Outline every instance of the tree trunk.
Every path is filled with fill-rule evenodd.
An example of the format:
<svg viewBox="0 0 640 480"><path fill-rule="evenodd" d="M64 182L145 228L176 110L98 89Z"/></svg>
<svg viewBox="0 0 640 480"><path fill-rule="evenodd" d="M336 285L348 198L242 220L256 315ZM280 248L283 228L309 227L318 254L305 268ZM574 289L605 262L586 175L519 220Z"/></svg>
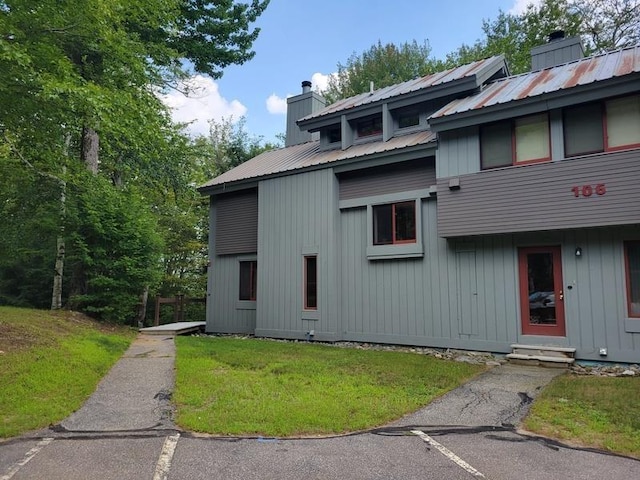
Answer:
<svg viewBox="0 0 640 480"><path fill-rule="evenodd" d="M149 286L147 285L144 289L143 293L142 293L138 311L137 322L138 328L144 327L144 325L148 300Z"/></svg>
<svg viewBox="0 0 640 480"><path fill-rule="evenodd" d="M99 149L99 135L93 128L85 126L82 132L82 159L89 171L94 174L98 174L99 155L98 157Z"/></svg>
<svg viewBox="0 0 640 480"><path fill-rule="evenodd" d="M63 236L59 236L57 239L57 251L54 272L53 287L51 309L56 310L62 308L62 294L63 274L65 254L65 240Z"/></svg>
<svg viewBox="0 0 640 480"><path fill-rule="evenodd" d="M54 271L51 308L53 310L62 309L62 303L63 276L65 257L65 246L64 225L66 214L66 182L60 179L60 186L61 190L60 197L60 218L59 233L56 244L56 255ZM63 174L67 172L63 166ZM69 140L67 139L67 147Z"/></svg>

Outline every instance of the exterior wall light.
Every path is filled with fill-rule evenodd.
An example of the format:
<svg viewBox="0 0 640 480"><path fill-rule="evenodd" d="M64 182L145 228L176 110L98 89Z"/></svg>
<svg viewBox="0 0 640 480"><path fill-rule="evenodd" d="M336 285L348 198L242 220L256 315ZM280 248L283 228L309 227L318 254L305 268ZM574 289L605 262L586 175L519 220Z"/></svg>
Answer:
<svg viewBox="0 0 640 480"><path fill-rule="evenodd" d="M581 257L582 255L582 249L581 247L577 247L575 250L575 256L577 257Z"/></svg>

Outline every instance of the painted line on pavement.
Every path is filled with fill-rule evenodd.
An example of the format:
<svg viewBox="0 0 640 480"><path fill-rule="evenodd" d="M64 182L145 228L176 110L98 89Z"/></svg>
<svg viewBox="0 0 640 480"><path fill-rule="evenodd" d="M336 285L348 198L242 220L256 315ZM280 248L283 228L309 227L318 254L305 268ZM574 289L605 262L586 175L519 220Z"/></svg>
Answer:
<svg viewBox="0 0 640 480"><path fill-rule="evenodd" d="M38 442L37 444L26 453L23 459L11 466L7 473L0 477L0 480L9 480L25 465L31 460L46 446L51 443L55 439L48 437Z"/></svg>
<svg viewBox="0 0 640 480"><path fill-rule="evenodd" d="M428 444L434 447L441 453L451 460L459 466L471 474L479 478L486 478L483 474L470 465L448 449L436 441L425 433L419 430L412 430L411 432L419 437Z"/></svg>
<svg viewBox="0 0 640 480"><path fill-rule="evenodd" d="M180 436L178 432L177 434L170 436L166 438L159 458L156 467L153 480L167 480L169 471L171 466L171 462Z"/></svg>

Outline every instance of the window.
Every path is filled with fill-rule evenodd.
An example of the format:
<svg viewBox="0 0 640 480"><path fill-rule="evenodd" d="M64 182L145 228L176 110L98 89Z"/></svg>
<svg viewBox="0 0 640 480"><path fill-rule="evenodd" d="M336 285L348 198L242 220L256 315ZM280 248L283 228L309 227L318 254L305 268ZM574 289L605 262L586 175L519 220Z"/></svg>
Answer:
<svg viewBox="0 0 640 480"><path fill-rule="evenodd" d="M634 95L634 96L619 98L605 102L606 117L607 149L616 149L628 146L633 146L640 145L640 95Z"/></svg>
<svg viewBox="0 0 640 480"><path fill-rule="evenodd" d="M640 95L633 95L604 101L585 104L564 109L563 116L563 121L565 152L566 157L589 154L640 146Z"/></svg>
<svg viewBox="0 0 640 480"><path fill-rule="evenodd" d="M420 122L419 114L416 112L407 112L398 116L398 128L403 129L401 128L406 128L414 126L418 126Z"/></svg>
<svg viewBox="0 0 640 480"><path fill-rule="evenodd" d="M317 283L317 256L313 255L314 256L304 256L304 284L303 288L304 308L306 310L317 310L318 306Z"/></svg>
<svg viewBox="0 0 640 480"><path fill-rule="evenodd" d="M357 138L368 137L382 134L382 115L377 115L377 116L358 121L356 125Z"/></svg>
<svg viewBox="0 0 640 480"><path fill-rule="evenodd" d="M592 153L600 152L604 151L603 125L603 118L602 105L599 103L592 103L569 108L565 109L563 113L564 140L565 156L567 157Z"/></svg>
<svg viewBox="0 0 640 480"><path fill-rule="evenodd" d="M239 294L239 300L244 301L256 301L257 283L257 261L239 261L240 269Z"/></svg>
<svg viewBox="0 0 640 480"><path fill-rule="evenodd" d="M404 202L373 206L373 245L387 245L407 243L416 243L416 226L415 201Z"/></svg>
<svg viewBox="0 0 640 480"><path fill-rule="evenodd" d="M624 244L626 278L627 286L627 304L629 317L640 318L640 240L638 241L629 241Z"/></svg>
<svg viewBox="0 0 640 480"><path fill-rule="evenodd" d="M550 160L550 140L548 114L544 113L518 118L512 121L505 121L483 126L480 133L481 141L481 157L482 169L488 169L524 163L544 161Z"/></svg>
<svg viewBox="0 0 640 480"><path fill-rule="evenodd" d="M334 127L327 130L327 134L328 142L330 143L334 143L341 142L341 128L339 125L338 127Z"/></svg>

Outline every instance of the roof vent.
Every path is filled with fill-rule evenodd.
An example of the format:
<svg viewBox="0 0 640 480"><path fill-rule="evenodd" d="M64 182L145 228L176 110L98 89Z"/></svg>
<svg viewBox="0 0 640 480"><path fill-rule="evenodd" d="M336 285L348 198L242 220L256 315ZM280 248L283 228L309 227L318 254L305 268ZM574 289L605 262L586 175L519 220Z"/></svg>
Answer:
<svg viewBox="0 0 640 480"><path fill-rule="evenodd" d="M556 30L549 34L548 41L551 42L563 39L565 38L565 34L564 30Z"/></svg>
<svg viewBox="0 0 640 480"><path fill-rule="evenodd" d="M307 93L311 91L312 84L311 81L305 80L306 81L302 81L302 93Z"/></svg>

